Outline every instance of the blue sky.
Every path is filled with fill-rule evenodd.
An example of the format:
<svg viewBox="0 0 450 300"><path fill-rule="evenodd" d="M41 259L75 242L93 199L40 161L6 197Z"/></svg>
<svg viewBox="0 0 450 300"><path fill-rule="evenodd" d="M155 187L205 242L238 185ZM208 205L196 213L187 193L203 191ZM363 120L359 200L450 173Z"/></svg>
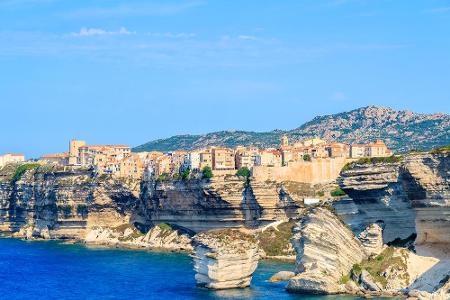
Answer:
<svg viewBox="0 0 450 300"><path fill-rule="evenodd" d="M183 0L173 1L101 0L97 1L41 0L0 0L0 96L2 132L0 152L20 152L32 157L66 150L69 138L80 138L92 143L125 143L135 146L150 140L185 133L204 133L217 130L236 129L260 131L295 128L317 115L335 113L368 105L379 105L425 113L440 112L449 113L450 79L450 0L365 0L221 1Z"/></svg>

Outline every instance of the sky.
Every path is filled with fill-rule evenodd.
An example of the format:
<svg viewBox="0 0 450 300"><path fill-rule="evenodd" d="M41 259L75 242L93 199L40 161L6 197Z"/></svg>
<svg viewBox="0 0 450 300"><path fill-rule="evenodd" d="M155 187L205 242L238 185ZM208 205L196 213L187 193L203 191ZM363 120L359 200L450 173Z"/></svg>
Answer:
<svg viewBox="0 0 450 300"><path fill-rule="evenodd" d="M276 129L293 129L316 116L346 111L368 105L377 105L424 113L450 112L450 0L287 0L283 1L247 0L238 1L200 0L147 1L131 0L0 0L0 105L2 132L0 139L0 152L24 153L28 157L66 151L70 138L84 139L90 144L123 143L136 146L151 140L179 134L197 134L220 130L241 130L264 131Z"/></svg>

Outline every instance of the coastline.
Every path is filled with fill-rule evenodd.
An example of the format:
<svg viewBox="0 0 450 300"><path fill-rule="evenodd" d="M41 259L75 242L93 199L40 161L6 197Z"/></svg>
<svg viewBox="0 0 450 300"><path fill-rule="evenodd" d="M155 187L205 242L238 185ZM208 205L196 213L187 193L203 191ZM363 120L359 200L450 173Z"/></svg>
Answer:
<svg viewBox="0 0 450 300"><path fill-rule="evenodd" d="M123 243L119 243L115 244L86 242L82 240L78 239L53 239L35 238L29 239L21 237L16 237L10 234L5 234L0 234L0 239L11 239L29 242L57 242L62 244L73 245L82 245L88 248L97 248L114 249L135 251L139 251L157 253L170 253L191 254L194 252L183 249L169 249L161 247L145 247L131 244ZM265 256L260 258L260 260L283 263L295 264L295 256Z"/></svg>

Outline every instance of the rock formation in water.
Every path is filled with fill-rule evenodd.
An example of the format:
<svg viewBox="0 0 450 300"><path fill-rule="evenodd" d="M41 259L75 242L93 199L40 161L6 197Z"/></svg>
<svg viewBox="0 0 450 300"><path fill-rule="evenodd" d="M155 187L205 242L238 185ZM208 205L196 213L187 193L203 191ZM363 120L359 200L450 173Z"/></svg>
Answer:
<svg viewBox="0 0 450 300"><path fill-rule="evenodd" d="M195 278L199 286L214 289L242 288L250 286L253 272L256 270L259 258L259 249L257 241L254 236L248 234L236 229L226 229L222 230L213 230L200 233L194 236L193 240L195 248L195 253L193 254L194 262Z"/></svg>
<svg viewBox="0 0 450 300"><path fill-rule="evenodd" d="M340 282L341 277L349 272L354 265L367 257L366 251L363 245L354 235L352 231L348 228L337 218L335 214L324 208L316 208L303 218L300 222L293 238L292 243L297 253L296 270L297 275L289 280L287 288L289 291L306 293L329 294L342 293L346 291L344 286Z"/></svg>
<svg viewBox="0 0 450 300"><path fill-rule="evenodd" d="M377 224L370 225L360 235L360 240L342 223L335 214L323 208L316 208L301 221L292 242L297 252L297 274L289 280L287 289L292 292L324 294L333 294L342 293L373 296L397 296L410 293L427 295L431 296L445 293L443 287L450 277L450 261L447 256L437 258L423 255L418 255L405 248L394 248L381 244L382 228Z"/></svg>
<svg viewBox="0 0 450 300"><path fill-rule="evenodd" d="M112 228L108 227L104 228L100 227L95 227L88 232L84 240L87 244L91 244L113 246L133 248L158 249L166 250L191 252L193 249L190 236L182 233L166 224L160 224L153 227L145 234L140 231L130 224L125 224Z"/></svg>

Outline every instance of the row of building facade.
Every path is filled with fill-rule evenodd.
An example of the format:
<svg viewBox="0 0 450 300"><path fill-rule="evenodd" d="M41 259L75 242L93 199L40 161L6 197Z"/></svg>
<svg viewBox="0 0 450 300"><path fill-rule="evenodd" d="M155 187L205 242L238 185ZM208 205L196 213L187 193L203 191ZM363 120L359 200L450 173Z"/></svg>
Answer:
<svg viewBox="0 0 450 300"><path fill-rule="evenodd" d="M0 155L0 168L8 164L13 163L18 163L23 162L25 161L25 157L23 154L9 153L5 153L7 154Z"/></svg>
<svg viewBox="0 0 450 300"><path fill-rule="evenodd" d="M152 177L158 177L164 175L174 175L188 169L192 172L197 172L206 167L219 171L234 170L244 167L251 169L255 166L278 167L285 166L302 161L320 158L335 158L339 157L350 158L375 157L384 157L393 155L382 140L377 140L372 143L360 144L328 143L322 139L314 138L291 144L286 136L282 136L279 148L260 149L253 147L238 147L234 148L212 147L191 151L175 151L166 153L155 151L133 153L128 145L87 145L84 141L72 140L69 144L69 151L61 154L43 155L40 160L50 163L56 163L62 165L76 165L84 167L94 167L99 174L108 173L120 177L140 178L145 174Z"/></svg>

